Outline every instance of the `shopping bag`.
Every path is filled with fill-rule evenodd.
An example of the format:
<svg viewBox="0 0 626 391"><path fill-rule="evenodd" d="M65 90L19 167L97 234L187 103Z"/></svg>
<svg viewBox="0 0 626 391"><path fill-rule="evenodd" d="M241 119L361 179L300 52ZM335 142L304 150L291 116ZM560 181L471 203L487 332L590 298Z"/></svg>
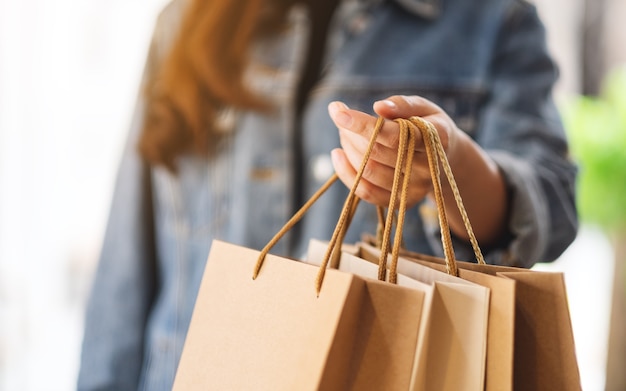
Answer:
<svg viewBox="0 0 626 391"><path fill-rule="evenodd" d="M314 266L267 253L286 230L290 229L330 183L337 179L334 175L260 252L220 241L213 241L174 383L174 390L365 390L392 389L405 390L409 388L424 296L422 292L379 281L362 279L353 274ZM353 196L359 181L355 181L348 198ZM343 211L337 227L346 219ZM380 119L376 129L383 127Z"/></svg>
<svg viewBox="0 0 626 391"><path fill-rule="evenodd" d="M565 285L562 273L544 273L516 268L486 265L470 224L443 149L440 144L431 142L425 136L427 154L433 182L445 259L438 261L441 268L454 275L460 274L458 268L493 276L515 282L515 293L510 295L511 286L505 289L503 297L496 299L503 301L497 306L504 310L514 296L515 318L513 349L513 388L525 390L577 390L581 388ZM440 161L453 193L476 257L479 264L472 264L461 262L450 262L455 259L439 180L438 166L434 165L434 155ZM488 358L489 366L486 384L491 389L509 389L508 377L511 372L507 369L498 376L498 366L492 360ZM490 351L492 355L497 355L496 349L505 354L505 362L509 362L510 352L509 342L510 334L503 333L504 327L498 327L502 332L491 335L490 342L502 345L502 350L492 346ZM495 290L495 281L475 274L463 272L463 277L477 282L481 281L486 285ZM510 308L501 319L503 326L510 322ZM401 267L402 263L399 259L394 265ZM388 218L383 224L390 224L389 213ZM384 238L381 247L387 245ZM492 298L498 293L493 291Z"/></svg>
<svg viewBox="0 0 626 391"><path fill-rule="evenodd" d="M368 258L368 254L356 254L353 247L348 247L348 252L334 258L331 264L336 268L363 276L381 279L385 278L387 260L391 259L388 281L402 285L408 283L422 285L421 289L431 288L426 297L411 384L411 390L482 390L484 386L484 373L489 289L422 266L422 272L409 277L397 273L398 252L402 241L403 222L406 209L406 192L411 166L413 148L409 145L405 158L404 175L402 189L398 190L398 168L403 157L399 156L388 210L395 211L395 203L399 198L399 203L393 247L389 255L393 215L389 213L382 229L381 250L374 256L378 267L355 255ZM437 159L441 159L444 167L447 162L441 148L436 149L436 130L418 119L413 123L419 126L426 145L435 192L441 199L441 185L439 180ZM320 247L335 245L311 241L309 248L309 261L319 260ZM454 258L449 239L443 246L450 266L448 273L455 275ZM440 216L444 226L448 225L442 205ZM451 178L448 165L446 174ZM400 140L403 130L401 125Z"/></svg>
<svg viewBox="0 0 626 391"><path fill-rule="evenodd" d="M378 266L343 253L336 268L340 271L364 278L370 298L364 301L369 305L364 305L363 319L374 319L378 327L371 327L371 335L364 333L358 336L356 346L363 345L362 349L366 348L373 354L364 354L360 364L354 370L354 380L351 384L353 390L411 390L415 375L415 361L419 340L424 344L422 335L428 327L435 287L413 280L404 281L401 276L397 284L378 281ZM310 241L307 255L303 261L317 266L321 265L329 243L314 239ZM376 351L398 352L402 354L377 354ZM384 315L392 310L394 314Z"/></svg>
<svg viewBox="0 0 626 391"><path fill-rule="evenodd" d="M489 288L490 293L488 305L486 366L485 371L485 390L491 390L496 391L513 389L514 348L515 338L514 332L515 318L515 302L516 282L513 280L468 270L463 267L464 263L457 261L459 278ZM412 276L424 272L421 266L414 260L410 258L400 257L398 264L398 274ZM362 243L352 246L352 252L360 252L371 261L374 261L365 254L374 251L369 243ZM436 264L424 263L425 266L444 272L446 271L444 259L438 259Z"/></svg>
<svg viewBox="0 0 626 391"><path fill-rule="evenodd" d="M483 390L485 386L485 368L491 293L489 288L434 269L416 264L410 269L406 268L405 262L400 257L397 270L398 274L397 284L401 286L411 286L413 280L433 287L432 294L427 300L428 318L422 321L429 326L424 328L417 349L414 370L412 390ZM344 254L341 259L341 263L348 261L353 265L359 262L370 262L373 267L380 257L380 250L370 246L360 245L357 258L354 254Z"/></svg>
<svg viewBox="0 0 626 391"><path fill-rule="evenodd" d="M427 290L411 289L372 279L365 279L366 290L361 305L358 323L354 336L355 340L347 384L344 390L409 390L411 382L416 349L420 327L426 303Z"/></svg>
<svg viewBox="0 0 626 391"><path fill-rule="evenodd" d="M515 289L514 296L515 322L512 382L515 390L581 390L581 384L565 283L563 274L558 272L543 272L504 266L475 264L467 262L457 262L461 277L476 282L498 279L502 282L512 282ZM438 269L444 268L444 259L404 251L402 258ZM406 265L402 260L398 264L399 269ZM499 354L488 350L488 364L490 354ZM506 384L503 377L497 384ZM488 376L487 385L492 379ZM496 389L511 389L509 388L492 388ZM500 306L503 310L507 308Z"/></svg>
<svg viewBox="0 0 626 391"><path fill-rule="evenodd" d="M418 338L425 333L424 329L428 327L435 287L400 276L397 284L391 284L377 280L378 274L378 266L361 260L348 253L359 249L355 246L343 245L341 250L349 252L343 253L337 266L337 270L364 278L367 292L362 309L361 319L365 322L377 323L375 327L361 327L355 343L358 349L364 352L357 365L352 369L351 390L413 390L416 352L418 348ZM328 242L312 239L309 243L307 254L303 261L320 267L328 248Z"/></svg>
<svg viewBox="0 0 626 391"><path fill-rule="evenodd" d="M395 224L395 233L391 256L389 275L392 280L397 277L398 283L408 277L438 286L440 295L433 295L430 320L430 334L425 333L420 336L425 338L423 345L418 341L419 350L416 359L416 368L413 389L426 390L451 389L484 389L484 373L489 289L473 284L463 284L463 280L459 279L445 207L440 176L440 164L453 191L457 205L478 260L483 259L464 207L450 167L436 130L431 124L421 118L413 117L408 121L420 130L424 144L433 186L433 194L436 201L447 274L430 272L426 267L415 273L398 273L400 248L403 240L402 235L403 222L406 209L406 194L407 184L403 182L403 190L397 195L392 188L391 198L386 218L381 218L378 232L382 233L379 243L380 247L378 254L379 271L385 271L388 258L388 250L394 221L395 199L399 197L400 203ZM410 175L410 166L412 159L408 154L405 169L405 181ZM438 333L442 333L444 338L434 338ZM367 253L362 251L362 258L368 258ZM379 218L385 214L379 209ZM445 311L438 312L438 308L445 308Z"/></svg>
<svg viewBox="0 0 626 391"><path fill-rule="evenodd" d="M365 287L364 281L346 273L330 271L325 276L323 289L318 296L313 288L318 268L288 259L268 255L257 279L252 280L252 272L260 252L215 240L212 245L176 376L174 390L288 390L345 389L348 382L349 368L361 303Z"/></svg>

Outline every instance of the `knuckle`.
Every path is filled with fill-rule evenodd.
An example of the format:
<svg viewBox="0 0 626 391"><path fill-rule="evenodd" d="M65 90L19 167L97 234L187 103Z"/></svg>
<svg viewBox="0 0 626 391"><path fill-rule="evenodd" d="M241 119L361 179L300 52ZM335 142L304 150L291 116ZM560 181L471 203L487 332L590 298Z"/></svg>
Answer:
<svg viewBox="0 0 626 391"><path fill-rule="evenodd" d="M371 160L366 163L366 164L363 171L363 178L368 179L366 180L371 180L376 171L375 164Z"/></svg>
<svg viewBox="0 0 626 391"><path fill-rule="evenodd" d="M357 196L362 199L370 203L375 204L379 204L379 196L377 191L373 185L368 182L361 182L357 190Z"/></svg>

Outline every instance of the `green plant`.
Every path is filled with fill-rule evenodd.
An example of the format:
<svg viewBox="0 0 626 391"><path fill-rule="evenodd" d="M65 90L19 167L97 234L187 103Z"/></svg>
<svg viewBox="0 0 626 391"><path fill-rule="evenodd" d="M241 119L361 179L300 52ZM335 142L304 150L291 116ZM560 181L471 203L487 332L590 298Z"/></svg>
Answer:
<svg viewBox="0 0 626 391"><path fill-rule="evenodd" d="M577 200L580 216L583 222L596 224L609 232L622 231L626 230L626 68L616 70L608 74L604 82L601 95L596 98L582 96L571 99L560 107L570 142L573 157L580 166Z"/></svg>

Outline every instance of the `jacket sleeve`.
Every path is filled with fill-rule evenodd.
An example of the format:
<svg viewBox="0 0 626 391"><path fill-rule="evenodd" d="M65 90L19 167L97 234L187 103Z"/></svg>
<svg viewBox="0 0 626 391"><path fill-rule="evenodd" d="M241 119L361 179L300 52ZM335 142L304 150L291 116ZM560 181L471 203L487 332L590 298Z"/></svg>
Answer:
<svg viewBox="0 0 626 391"><path fill-rule="evenodd" d="M500 248L490 252L487 259L492 263L529 267L536 262L552 261L560 255L575 238L578 226L575 204L575 186L576 168L569 159L567 140L556 108L551 96L552 89L557 77L557 70L546 49L545 32L534 7L523 1L513 1L497 39L490 71L490 95L488 103L482 114L477 141L490 155L500 167L508 187L510 208L507 239Z"/></svg>
<svg viewBox="0 0 626 391"><path fill-rule="evenodd" d="M138 154L136 145L143 121L144 102L139 98L117 176L107 227L98 265L92 285L92 290L87 306L78 384L78 390L136 390L143 362L144 332L155 293L157 276L153 228L153 217L150 169ZM149 72L154 50L152 44L142 85L142 89Z"/></svg>

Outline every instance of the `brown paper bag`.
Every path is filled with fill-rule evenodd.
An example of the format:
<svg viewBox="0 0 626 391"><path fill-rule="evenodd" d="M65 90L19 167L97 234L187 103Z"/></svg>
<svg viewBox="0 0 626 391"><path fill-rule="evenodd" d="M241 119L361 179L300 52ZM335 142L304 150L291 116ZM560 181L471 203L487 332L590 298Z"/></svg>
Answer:
<svg viewBox="0 0 626 391"><path fill-rule="evenodd" d="M213 241L174 383L174 390L316 390L407 389L410 384L424 296L423 292L373 280L365 280L349 273L325 269L332 253L325 254L321 268L268 254L273 245L294 225L322 193L337 179L336 174L290 219L261 252L217 241ZM334 244L345 228L359 181L384 120L379 118L357 177L351 189L330 242Z"/></svg>
<svg viewBox="0 0 626 391"><path fill-rule="evenodd" d="M388 283L366 278L366 295L362 301L350 370L350 378L344 390L408 390L410 385L412 370L425 301L426 292L392 285Z"/></svg>
<svg viewBox="0 0 626 391"><path fill-rule="evenodd" d="M333 270L327 272L318 298L313 284L318 274L318 267L287 259L268 255L257 280L250 278L260 252L215 240L212 246L176 377L174 390L345 390L382 389L405 390L409 388L424 297L425 293L378 281L361 279L351 274Z"/></svg>
<svg viewBox="0 0 626 391"><path fill-rule="evenodd" d="M567 300L563 276L559 273L542 273L525 270L486 265L475 238L442 146L437 142L435 132L431 132L433 137L424 132L424 139L430 167L441 230L445 260L441 264L449 274L458 275L458 265L464 265L463 268L515 281L515 321L513 385L515 389L534 390L577 390L581 387ZM472 265L455 262L439 177L437 159L441 163L457 203L477 259L483 265ZM381 248L388 245L387 239L383 238ZM384 224L390 225L390 213ZM488 376L494 375L494 370L487 372ZM488 379L487 384L492 384L492 379ZM386 231L390 228L383 225Z"/></svg>
<svg viewBox="0 0 626 391"><path fill-rule="evenodd" d="M484 383L489 289L426 267L421 267L421 272L412 268L411 273L403 274L398 263L397 285L425 292L425 304L422 313L420 334L415 354L416 360L413 368L411 390L484 390ZM341 248L346 250L342 255L337 266L339 270L355 274L362 277L374 279L378 276L378 262L380 250L351 245L345 245ZM311 239L307 255L307 262L319 265L319 260L326 250L328 243Z"/></svg>
<svg viewBox="0 0 626 391"><path fill-rule="evenodd" d="M515 281L472 271L459 267L459 277L464 280L472 282L490 289L487 329L487 344L485 378L485 390L494 391L513 390L513 367L515 308ZM415 262L401 257L398 263L398 274L410 276L422 272ZM445 262L442 258L439 263L426 265L442 272L446 271ZM367 250L370 246L364 243L360 244ZM457 261L457 265L462 264Z"/></svg>
<svg viewBox="0 0 626 391"><path fill-rule="evenodd" d="M434 126L414 117L410 122L400 122L400 140L408 134L406 153L399 153L396 168L404 166L404 178L396 172L389 207L390 212L396 210L396 200L399 200L396 228L391 254L388 249L391 244L393 213L389 213L382 227L381 249L376 257L377 268L361 258L346 254L339 255L337 250L331 266L363 276L384 279L397 284L425 285L431 289L426 297L411 384L411 390L482 390L484 386L484 373L489 290L485 288L422 266L422 272L413 279L397 273L398 253L401 245L403 224L406 207L406 196L412 161L414 133L408 131L408 125L419 127L425 142L435 193L438 199L442 198L437 159L441 160L452 186L453 179ZM455 261L450 239L442 244L450 266L449 273L456 275ZM448 226L443 205L439 210L443 228ZM332 239L328 249L341 246L341 239L338 246ZM310 254L310 259L317 259L318 255ZM392 260L387 273L388 259Z"/></svg>
<svg viewBox="0 0 626 391"><path fill-rule="evenodd" d="M315 267L268 254L257 280L252 280L252 271L259 256L259 252L215 240L212 245L174 384L174 390L307 390L328 389L345 390L348 384L350 363L365 285L363 280L346 273L330 271L325 275L324 286L318 297L313 287L317 274Z"/></svg>
<svg viewBox="0 0 626 391"><path fill-rule="evenodd" d="M484 386L490 290L488 288L430 268L417 266L410 269L406 268L401 257L398 262L398 275L397 284L401 286L413 286L413 280L433 287L432 295L427 297L424 313L429 317L421 321L428 325L423 328L418 345L413 377L412 390L483 390ZM371 246L361 245L359 249L359 258L349 254L343 255L340 262L350 261L352 269L360 260L372 263L369 269L373 272L380 255L380 250Z"/></svg>
<svg viewBox="0 0 626 391"><path fill-rule="evenodd" d="M416 284L411 285L405 284L409 288L376 280L378 272L377 266L369 264L370 269L346 261L341 263L339 271L363 277L366 285L366 294L362 303L355 345L356 359L352 359L351 380L346 390L409 390L417 345L418 337L422 322L426 319L423 308L428 297L432 296L432 289L424 284L420 286ZM305 261L317 266L321 264L328 247L328 242L312 240L309 247L309 254Z"/></svg>
<svg viewBox="0 0 626 391"><path fill-rule="evenodd" d="M510 335L503 330L490 338L487 360L487 385L491 390L512 389L504 386L512 383L515 390L581 390L581 385L565 285L563 274L535 271L511 267L491 265L482 265L465 262L456 262L460 272L460 277L493 288L492 299L501 301L496 312L503 326L510 321L512 308L515 312L514 343L513 356L509 358L510 349L504 341L509 339ZM445 269L445 261L439 258L403 251L403 258L441 270ZM512 359L514 371L498 372L497 368ZM498 299L497 288L494 284L507 284ZM400 259L398 267L403 270L408 264ZM493 338L497 338L499 348L495 350ZM511 300L514 300L511 308L506 307ZM509 293L512 286L515 290L513 294Z"/></svg>

